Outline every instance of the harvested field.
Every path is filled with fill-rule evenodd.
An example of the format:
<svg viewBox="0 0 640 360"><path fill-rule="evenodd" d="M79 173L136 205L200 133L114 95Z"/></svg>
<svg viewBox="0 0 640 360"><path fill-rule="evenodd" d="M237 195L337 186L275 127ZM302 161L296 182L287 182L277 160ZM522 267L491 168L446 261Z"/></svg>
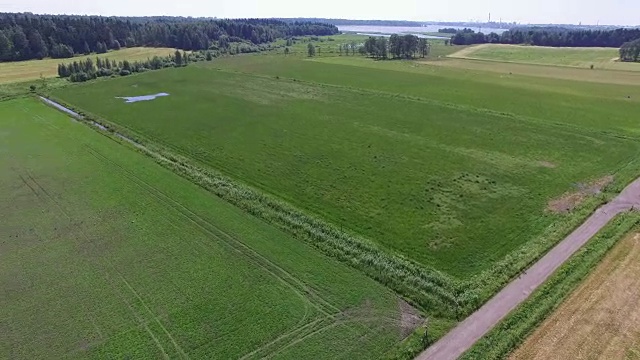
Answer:
<svg viewBox="0 0 640 360"><path fill-rule="evenodd" d="M521 347L510 356L511 360L556 359L635 359L640 357L640 288L640 234L634 233L619 243L584 282L526 341Z"/></svg>

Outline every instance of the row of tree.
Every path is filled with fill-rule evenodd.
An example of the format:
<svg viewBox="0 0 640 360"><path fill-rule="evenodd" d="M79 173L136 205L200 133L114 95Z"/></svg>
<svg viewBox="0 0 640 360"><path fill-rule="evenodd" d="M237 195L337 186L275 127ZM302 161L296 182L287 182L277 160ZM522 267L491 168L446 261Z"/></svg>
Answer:
<svg viewBox="0 0 640 360"><path fill-rule="evenodd" d="M419 54L423 57L428 56L430 49L430 45L426 39L420 38L414 35L400 35L394 34L388 39L385 37L369 37L362 46L354 42L345 44L338 45L338 51L341 56L343 52L348 56L350 51L352 55L356 55L356 51L362 55L368 55L377 59L388 59L389 57L398 58L412 58ZM310 43L308 45L308 55L311 57L316 55L316 47ZM285 48L285 54L288 54L288 48Z"/></svg>
<svg viewBox="0 0 640 360"><path fill-rule="evenodd" d="M636 62L640 61L640 37L639 39L623 44L619 50L620 54L620 59L623 61L631 61Z"/></svg>
<svg viewBox="0 0 640 360"><path fill-rule="evenodd" d="M484 43L525 44L540 46L565 47L619 47L623 44L640 38L640 29L634 28L623 28L611 30L570 30L559 27L536 27L534 28L519 28L506 31L500 35L495 33L485 34L472 31L459 31L452 38L452 43L458 45L466 45Z"/></svg>
<svg viewBox="0 0 640 360"><path fill-rule="evenodd" d="M82 82L98 78L98 77L125 76L129 75L133 73L142 72L170 67L178 67L187 66L190 62L199 61L209 61L213 60L213 53L209 51L189 54L185 52L176 51L174 54L165 57L155 56L151 59L144 61L137 61L131 62L126 60L117 62L106 58L97 57L94 63L92 58L83 59L66 64L62 63L58 65L58 75L62 78L67 78L72 82Z"/></svg>
<svg viewBox="0 0 640 360"><path fill-rule="evenodd" d="M286 22L270 19L246 19L224 20L197 18L162 17L140 18L20 14L10 13L0 13L0 61L13 61L44 58L49 56L59 58L71 57L75 54L103 53L110 49L139 46L170 47L186 50L205 50L214 44L219 47L227 47L230 43L246 41L257 45L271 42L278 38L311 35L319 36L337 34L338 30L335 26L321 23L297 22Z"/></svg>
<svg viewBox="0 0 640 360"><path fill-rule="evenodd" d="M389 39L389 53L396 58L414 58L418 52L423 57L427 56L430 49L430 45L425 38L419 38L414 35L403 35L393 34Z"/></svg>

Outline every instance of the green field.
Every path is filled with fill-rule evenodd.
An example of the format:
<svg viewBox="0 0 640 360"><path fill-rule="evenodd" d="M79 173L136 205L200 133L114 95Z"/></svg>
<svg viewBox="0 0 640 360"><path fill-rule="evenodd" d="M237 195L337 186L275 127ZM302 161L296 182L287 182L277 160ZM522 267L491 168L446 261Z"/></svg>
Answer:
<svg viewBox="0 0 640 360"><path fill-rule="evenodd" d="M592 65L597 69L640 71L640 65L632 63L617 62L619 54L617 48L575 48L530 46L495 44L483 44L469 47L450 55L451 57L473 59L520 63L588 68Z"/></svg>
<svg viewBox="0 0 640 360"><path fill-rule="evenodd" d="M381 356L411 331L412 326L401 319L414 311L381 285L354 270L319 253L307 245L232 206L185 179L161 167L126 143L122 144L30 98L0 102L0 273L0 334L0 358L241 358L269 357L299 359L313 353L313 358L369 359Z"/></svg>
<svg viewBox="0 0 640 360"><path fill-rule="evenodd" d="M624 99L557 93L490 83L487 78L476 81L438 74L433 75L264 56L252 56L219 61L212 66L226 70L205 67L166 71L54 91L55 96L92 114L118 124L141 137L163 145L180 154L277 197L407 257L461 279L469 279L540 236L553 224L562 221L565 216L546 212L547 202L585 182L620 173L632 162L640 149L635 139L636 120L629 109L637 105ZM167 92L172 95L155 101L127 104L114 97L156 93ZM581 90L579 84L571 85L576 93ZM620 182L631 180L626 172Z"/></svg>
<svg viewBox="0 0 640 360"><path fill-rule="evenodd" d="M520 63L525 59L486 61L445 58L461 48L434 42L431 56L417 61L376 61L367 57L337 55L338 44L365 41L363 36L339 35L313 42L320 50L315 58L306 57L307 38L297 40L286 57L281 47L260 54L219 58L212 62L66 86L54 82L37 90L117 132L101 134L27 97L0 103L1 213L0 233L10 235L0 246L0 288L9 290L9 297L0 297L0 331L10 340L0 345L0 357L126 357L309 358L374 358L411 353L422 348L421 332L414 332L407 344L397 346L422 321L408 321L417 311L398 298L408 299L429 322L432 341L476 308L585 219L586 215L636 177L640 170L639 78L626 76L640 72L578 69L569 56L535 55L559 67ZM124 103L123 97L164 93L170 94L151 101ZM577 198L570 211L553 211L552 204ZM11 97L25 85L0 87L0 97ZM489 64L500 70L459 66L458 62ZM535 74L542 68L563 74L544 77ZM143 145L133 146L118 136L124 135ZM535 70L511 73L511 65Z"/></svg>

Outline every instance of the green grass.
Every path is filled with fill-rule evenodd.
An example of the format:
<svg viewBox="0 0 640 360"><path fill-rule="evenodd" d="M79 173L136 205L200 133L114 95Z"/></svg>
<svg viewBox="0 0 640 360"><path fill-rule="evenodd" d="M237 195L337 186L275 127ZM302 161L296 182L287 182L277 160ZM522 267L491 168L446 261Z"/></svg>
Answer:
<svg viewBox="0 0 640 360"><path fill-rule="evenodd" d="M93 114L109 120L185 156L279 198L416 261L465 280L491 266L545 232L547 228L565 217L544 212L549 200L573 189L575 184L618 172L630 163L639 150L636 142L623 138L624 132L608 135L631 118L578 118L578 113L563 119L567 110L546 118L532 117L528 109L549 113L577 99L580 106L586 103L581 97L510 89L479 82L460 87L458 79L295 60L275 62L259 56L234 59L234 63L254 61L260 72L272 74L271 67L277 67L281 75L310 81L304 82L201 68L174 70L59 90L53 94ZM464 88L497 96L492 102L519 109L517 113L504 114L500 108L478 108ZM114 97L159 92L165 91L172 95L153 102L126 104ZM454 105L423 93L459 93L458 98L446 98ZM544 161L555 164L555 169L540 165ZM324 86L317 83L332 83L337 86ZM506 95L501 100L495 90Z"/></svg>
<svg viewBox="0 0 640 360"><path fill-rule="evenodd" d="M249 353L253 358L271 355L280 358L300 358L301 354L313 353L315 358L373 358L387 352L402 338L398 297L375 282L225 202L192 183L163 168L125 144L121 144L29 98L0 102L0 205L2 241L0 245L0 328L4 337L0 345L0 358L146 358L167 356L171 358L238 358Z"/></svg>
<svg viewBox="0 0 640 360"><path fill-rule="evenodd" d="M619 57L618 48L559 48L513 45L491 44L484 44L482 45L470 47L458 53L451 55L454 57L520 63L576 67L583 68L590 68L592 64L596 69L627 70L633 70L640 71L640 65L623 63L615 61Z"/></svg>

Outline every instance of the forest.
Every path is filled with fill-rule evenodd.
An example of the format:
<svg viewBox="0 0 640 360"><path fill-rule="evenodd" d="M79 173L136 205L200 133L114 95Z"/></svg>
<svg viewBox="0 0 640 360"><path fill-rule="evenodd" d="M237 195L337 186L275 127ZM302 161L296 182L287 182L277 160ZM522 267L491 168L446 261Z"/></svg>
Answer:
<svg viewBox="0 0 640 360"><path fill-rule="evenodd" d="M640 38L640 29L635 28L631 29L622 28L611 30L570 30L559 27L536 27L534 28L519 28L506 31L501 35L494 33L487 34L472 32L457 32L452 38L452 44L459 45L465 45L487 43L518 44L526 44L538 46L565 47L621 47L623 44Z"/></svg>
<svg viewBox="0 0 640 360"><path fill-rule="evenodd" d="M170 47L185 50L206 50L215 42L218 47L226 48L230 43L247 41L257 45L271 42L278 38L309 35L320 36L338 34L337 27L324 23L300 22L286 22L270 19L220 19L161 17L142 18L51 15L37 15L25 13L0 13L0 61L17 61L49 57L58 58L68 58L77 54L104 53L112 49L141 46L154 47Z"/></svg>
<svg viewBox="0 0 640 360"><path fill-rule="evenodd" d="M620 49L620 59L623 61L632 62L636 62L640 61L640 37L639 39L623 44Z"/></svg>

